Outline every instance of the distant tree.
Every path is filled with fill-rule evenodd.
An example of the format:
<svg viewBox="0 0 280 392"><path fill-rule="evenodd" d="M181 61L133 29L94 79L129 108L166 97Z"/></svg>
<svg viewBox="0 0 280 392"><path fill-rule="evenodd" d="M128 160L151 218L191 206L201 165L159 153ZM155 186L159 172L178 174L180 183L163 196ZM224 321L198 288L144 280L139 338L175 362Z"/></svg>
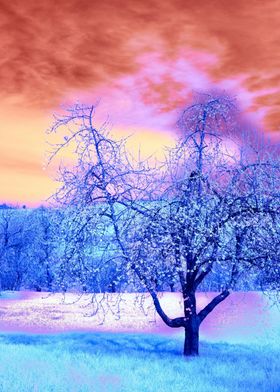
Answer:
<svg viewBox="0 0 280 392"><path fill-rule="evenodd" d="M199 355L199 326L216 306L228 297L232 288L250 272L257 274L266 260L273 259L276 264L273 269L279 268L279 258L270 243L277 236L275 226L279 218L279 163L271 151L267 153L254 143L245 150L236 146L233 153L229 148L228 141L234 129L235 104L229 97L204 94L183 112L180 121L182 135L176 147L170 151L170 156L165 165L165 171L154 170L145 162L132 162L125 149L124 141L114 141L104 129L96 130L93 125L94 107L75 106L67 115L57 118L51 131L61 130L64 138L60 144L56 144L52 158L64 149L73 148L77 158L71 169L68 165L60 170L62 185L55 198L65 206L72 205L77 211L78 235L75 231L75 239L78 249L85 244L82 234L90 224L90 231L105 244L103 258L113 265L117 259L118 271L125 271L132 284L137 277L139 283L151 295L157 313L169 327L185 329L184 356ZM171 319L162 308L158 294L160 286L165 287L171 283L180 287L183 299L183 316ZM221 277L219 292L200 312L196 307L196 293L199 287L210 275L218 272ZM68 257L64 270L77 268L76 264L69 268L72 257ZM265 220L269 223L269 229L261 223Z"/></svg>
<svg viewBox="0 0 280 392"><path fill-rule="evenodd" d="M56 275L57 259L59 252L58 250L60 242L60 221L58 217L59 212L52 208L40 207L31 211L28 217L27 222L32 241L26 252L26 256L28 260L28 274L24 282L26 287L40 291L43 290L52 291L53 285L55 285Z"/></svg>
<svg viewBox="0 0 280 392"><path fill-rule="evenodd" d="M5 290L19 290L21 287L28 270L28 264L25 252L28 246L31 237L28 234L28 228L25 223L26 219L28 215L28 211L20 211L16 209L3 209L0 213L0 280L1 288Z"/></svg>
<svg viewBox="0 0 280 392"><path fill-rule="evenodd" d="M0 209L8 209L12 208L12 207L5 203L1 204L0 205Z"/></svg>

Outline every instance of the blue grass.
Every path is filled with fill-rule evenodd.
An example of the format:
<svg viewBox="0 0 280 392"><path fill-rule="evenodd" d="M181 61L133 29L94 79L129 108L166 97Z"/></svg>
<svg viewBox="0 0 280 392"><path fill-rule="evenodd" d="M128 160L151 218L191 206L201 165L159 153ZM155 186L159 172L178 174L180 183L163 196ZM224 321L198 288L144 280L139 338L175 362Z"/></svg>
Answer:
<svg viewBox="0 0 280 392"><path fill-rule="evenodd" d="M98 333L72 333L51 335L13 334L0 334L0 392L87 392L111 391L128 392L174 392L280 392L280 374L279 347L275 345L235 345L223 343L201 343L201 357L193 359L186 359L181 356L183 340L178 336L168 337L159 335Z"/></svg>

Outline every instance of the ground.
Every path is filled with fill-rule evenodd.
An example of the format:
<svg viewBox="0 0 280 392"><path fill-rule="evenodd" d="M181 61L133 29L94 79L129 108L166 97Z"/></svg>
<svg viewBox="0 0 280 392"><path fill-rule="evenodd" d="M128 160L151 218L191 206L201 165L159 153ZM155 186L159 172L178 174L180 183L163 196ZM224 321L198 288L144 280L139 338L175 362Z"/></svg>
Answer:
<svg viewBox="0 0 280 392"><path fill-rule="evenodd" d="M143 306L147 316L135 305L135 301L139 304L141 298L131 294L124 294L120 303L122 317L118 318L116 305L114 314L110 312L106 318L89 317L94 308L85 306L89 298L83 297L79 302L74 294L68 294L63 302L63 296L29 292L7 293L0 298L0 392L51 392L91 392L95 391L152 392L178 391L191 392L280 392L280 365L278 360L280 352L280 311L271 306L263 296L257 293L235 293L215 310L202 326L201 337L200 358L187 360L182 357L183 340L182 331L167 328L156 318L147 299ZM162 299L165 309L171 315L179 315L179 305L178 295L174 293L164 293ZM198 304L201 308L209 301L213 294L198 294ZM110 298L110 304L117 302L114 293Z"/></svg>

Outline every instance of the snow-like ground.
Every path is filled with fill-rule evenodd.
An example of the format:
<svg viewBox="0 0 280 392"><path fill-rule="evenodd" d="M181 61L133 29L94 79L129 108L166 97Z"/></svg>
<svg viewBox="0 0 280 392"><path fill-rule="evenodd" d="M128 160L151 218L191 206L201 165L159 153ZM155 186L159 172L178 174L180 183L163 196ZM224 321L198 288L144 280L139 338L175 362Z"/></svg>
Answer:
<svg viewBox="0 0 280 392"><path fill-rule="evenodd" d="M0 332L19 332L48 333L78 331L99 332L133 332L173 334L183 334L183 329L172 329L166 326L155 313L149 295L144 295L127 293L122 295L116 294L106 294L106 298L100 294L93 297L89 295L80 296L69 292L64 298L61 294L38 293L23 291L21 292L2 292L0 299ZM279 309L260 293L254 292L235 292L216 308L205 320L201 326L200 336L203 340L212 341L224 341L230 343L251 343L264 344L269 341L279 346L280 328L280 314ZM168 315L174 317L182 315L182 305L180 294L176 293L160 293L162 306ZM198 309L203 308L215 294L211 293L198 293L197 298ZM96 316L91 316L98 304L99 310Z"/></svg>

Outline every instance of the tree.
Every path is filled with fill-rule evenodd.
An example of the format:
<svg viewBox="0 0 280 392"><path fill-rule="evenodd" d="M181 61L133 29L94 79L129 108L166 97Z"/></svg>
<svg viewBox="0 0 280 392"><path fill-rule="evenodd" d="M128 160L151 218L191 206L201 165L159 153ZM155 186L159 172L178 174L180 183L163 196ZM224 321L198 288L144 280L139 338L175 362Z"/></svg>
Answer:
<svg viewBox="0 0 280 392"><path fill-rule="evenodd" d="M26 257L26 251L30 242L29 229L25 223L29 213L27 210L5 208L1 210L0 215L0 264L1 268L0 275L0 287L5 290L19 290L26 276L28 269L28 265Z"/></svg>
<svg viewBox="0 0 280 392"><path fill-rule="evenodd" d="M255 145L246 146L247 153L240 151L239 156L230 156L228 150L223 147L223 137L228 136L230 131L227 123L231 125L234 106L228 97L213 97L209 95L194 104L184 112L180 123L184 125L182 138L173 152L168 169L170 186L166 189L165 201L161 210L157 212L152 221L147 221L146 227L143 231L145 250L141 249L143 263L148 264L152 248L159 257L164 251L166 262L176 268L184 302L184 316L171 321L163 311L155 298L155 305L158 312L168 326L185 328L185 338L184 355L198 355L199 326L219 303L229 296L231 290L250 273L254 275L259 272L264 263L268 263L268 259L274 260L274 271L279 271L279 254L271 246L276 236L275 232L276 226L275 218L279 213L279 163L263 151L255 150ZM219 294L201 311L197 312L195 292L209 275L218 272L222 279Z"/></svg>
<svg viewBox="0 0 280 392"><path fill-rule="evenodd" d="M163 170L155 170L146 162L134 162L126 151L124 141L114 141L104 129L96 130L93 125L94 107L75 106L66 116L56 118L51 132L63 129L64 140L55 146L51 159L64 149L74 145L76 163L61 170L62 187L55 197L64 205L75 206L79 219L77 220L79 236L90 226L93 234L106 244L102 256L110 263L116 263L120 272L125 271L131 283L137 278L142 287L151 295L157 313L169 327L185 329L184 356L199 355L199 326L215 307L229 296L230 292L248 271L259 271L263 262L268 259L271 246L267 247L266 237L272 238L264 225L259 225L264 218L270 221L272 231L279 214L279 166L272 154L267 155L253 145L245 152L242 145L238 153L231 154L227 145L234 126L235 108L234 102L229 97L205 94L184 111L180 120L182 135L176 147L172 150ZM183 316L171 320L162 308L158 294L159 286L171 283L180 287L183 299ZM215 274L218 270L222 277L219 294L203 309L197 312L196 305L196 291L210 274ZM77 247L83 247L84 241L75 235ZM258 247L251 241L258 237ZM257 251L263 246L262 252Z"/></svg>
<svg viewBox="0 0 280 392"><path fill-rule="evenodd" d="M26 287L40 291L44 289L51 292L55 283L57 273L56 269L57 259L59 255L59 248L61 240L59 232L60 223L61 219L59 219L59 211L50 208L40 207L31 211L28 217L27 222L32 239L32 243L28 247L25 253L28 260L28 273L24 282Z"/></svg>

